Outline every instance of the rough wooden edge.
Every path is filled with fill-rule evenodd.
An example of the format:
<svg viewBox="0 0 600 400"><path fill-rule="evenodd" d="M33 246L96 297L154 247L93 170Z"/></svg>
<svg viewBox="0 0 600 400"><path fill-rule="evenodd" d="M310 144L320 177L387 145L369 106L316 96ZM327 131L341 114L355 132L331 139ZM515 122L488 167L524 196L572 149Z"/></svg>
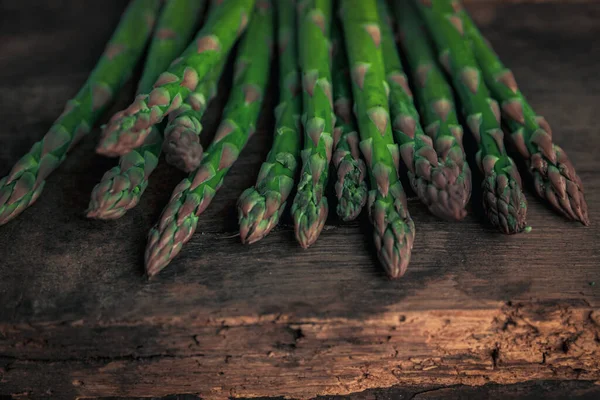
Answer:
<svg viewBox="0 0 600 400"><path fill-rule="evenodd" d="M41 388L60 396L96 397L111 396L163 396L176 393L198 393L205 399L222 399L228 397L283 396L300 399L324 395L340 395L396 385L483 385L490 382L508 384L532 380L600 380L600 310L581 303L507 303L497 309L428 311L401 313L389 312L364 320L331 319L307 319L295 321L284 315L218 320L172 321L154 332L155 326L112 322L100 325L86 322L1 327L3 339L0 343L0 394L27 392L34 396Z"/></svg>

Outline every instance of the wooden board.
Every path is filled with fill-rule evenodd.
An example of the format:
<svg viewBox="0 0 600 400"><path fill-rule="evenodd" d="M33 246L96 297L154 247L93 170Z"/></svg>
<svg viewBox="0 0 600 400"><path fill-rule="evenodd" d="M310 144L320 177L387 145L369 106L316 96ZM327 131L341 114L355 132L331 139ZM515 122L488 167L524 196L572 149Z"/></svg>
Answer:
<svg viewBox="0 0 600 400"><path fill-rule="evenodd" d="M501 385L492 383L480 386L457 385L445 386L394 386L389 388L371 389L345 396L324 396L318 398L322 400L454 400L476 399L497 400L563 400L567 398L571 400L596 400L600 395L600 386L586 381L530 381L521 383L506 385ZM152 400L202 400L198 395L191 394L168 395L160 398L152 398ZM103 397L102 400L147 400L147 397ZM283 400L283 397L271 398L251 398L257 400Z"/></svg>
<svg viewBox="0 0 600 400"><path fill-rule="evenodd" d="M588 229L555 215L528 190L530 233L509 237L498 234L482 220L480 203L476 200L467 219L459 224L438 221L413 197L408 204L419 230L408 275L396 282L385 279L374 259L368 220L364 213L356 223L343 224L332 215L318 242L306 252L295 243L289 219L260 243L243 247L236 236L235 200L252 183L269 148L276 98L269 97L256 135L235 165L211 207L201 217L198 231L170 267L149 283L142 275L142 256L147 234L182 174L163 164L158 168L140 205L117 222L88 222L83 215L92 188L114 161L93 154L98 128L68 158L59 171L52 175L40 200L16 220L0 228L0 396L19 393L39 397L51 394L58 398L126 396L137 397L193 393L205 398L276 396L303 398L389 387L506 384L532 380L586 380L591 387L600 380L600 173L598 124L600 48L594 44L600 32L600 5L521 4L474 7L485 33L506 63L511 66L534 107L553 124L555 141L567 150L586 186L592 224ZM117 0L101 2L23 0L4 4L0 19L0 175L5 175L16 161L44 133L92 69L126 2ZM210 139L228 93L225 81L216 105L207 113L205 143ZM134 92L130 84L113 111L124 107Z"/></svg>

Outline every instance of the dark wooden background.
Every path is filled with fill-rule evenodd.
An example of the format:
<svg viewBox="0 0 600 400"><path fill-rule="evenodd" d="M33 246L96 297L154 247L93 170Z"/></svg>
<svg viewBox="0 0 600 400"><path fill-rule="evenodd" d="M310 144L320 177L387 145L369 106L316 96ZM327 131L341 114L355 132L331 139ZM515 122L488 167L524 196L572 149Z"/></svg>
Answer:
<svg viewBox="0 0 600 400"><path fill-rule="evenodd" d="M163 164L156 170L140 205L116 222L88 221L83 214L92 188L115 161L94 155L97 128L50 178L41 199L18 219L0 228L0 396L74 398L157 397L187 393L204 398L279 396L298 398L355 393L352 399L391 398L600 398L600 228L600 132L598 126L600 94L600 4L594 3L511 4L475 1L470 7L490 41L513 71L534 107L552 123L555 141L567 150L585 184L592 226L585 228L555 215L528 190L530 233L508 237L497 233L482 220L477 191L468 218L459 224L436 220L412 195L409 205L418 230L410 268L403 280L387 281L374 260L369 224L364 212L356 223L340 223L333 212L317 244L304 251L295 242L289 219L262 241L249 247L239 244L234 203L241 192L253 183L270 143L274 97L267 100L258 131L230 173L211 206L200 219L198 231L167 270L150 283L142 276L142 256L147 233L183 174ZM0 175L4 176L23 153L44 133L87 77L115 26L126 1L0 1ZM227 96L225 81L217 101L207 114L204 142L209 142ZM128 85L113 112L125 106L133 95L134 84Z"/></svg>

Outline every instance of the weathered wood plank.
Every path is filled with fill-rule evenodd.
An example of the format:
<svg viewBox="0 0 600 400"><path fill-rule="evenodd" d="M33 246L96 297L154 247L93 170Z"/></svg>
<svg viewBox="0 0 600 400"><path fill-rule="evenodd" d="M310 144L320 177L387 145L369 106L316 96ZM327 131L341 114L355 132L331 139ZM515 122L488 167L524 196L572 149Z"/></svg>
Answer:
<svg viewBox="0 0 600 400"><path fill-rule="evenodd" d="M421 400L425 399L448 400L480 399L495 400L536 400L540 399L551 400L563 400L566 393L570 400L596 400L600 394L600 386L586 381L533 381L518 384L508 385L487 384L482 386L476 387L460 385L455 385L447 387L432 386L422 387L393 387L381 389L372 389L347 396L324 396L318 398L324 400L374 400L398 400L402 399ZM200 400L197 395L173 395L152 400ZM102 400L145 400L141 398L102 398ZM258 400L267 400L264 398L254 398Z"/></svg>
<svg viewBox="0 0 600 400"><path fill-rule="evenodd" d="M117 222L91 222L82 217L93 185L115 161L92 155L97 128L51 178L43 197L20 218L0 229L0 395L27 392L38 398L49 390L58 397L165 396L175 393L200 393L205 399L232 396L288 396L301 399L321 394L342 394L395 385L505 384L533 379L573 379L600 380L600 228L599 140L595 123L600 96L599 49L594 44L599 31L599 5L479 5L476 16L537 110L553 123L555 140L568 151L585 183L593 226L585 229L555 216L529 190L531 234L504 237L482 222L479 203L473 202L471 215L459 225L436 220L413 198L409 205L418 229L412 264L403 280L388 282L376 266L365 214L356 223L342 224L332 215L319 241L306 252L295 244L289 220L263 241L250 247L239 244L234 204L241 191L252 183L269 146L274 98L270 97L256 134L207 212L201 217L199 230L173 264L154 281L148 282L140 275L145 236L182 174L164 165L159 166L139 207ZM125 2L50 1L43 4L29 0L9 4L0 16L0 115L4 127L0 133L0 175L4 175L59 114L65 101L76 92L100 53ZM209 140L226 97L226 81L216 106L209 111L205 126ZM134 91L131 85L119 101L125 105ZM23 11L35 6L40 13Z"/></svg>
<svg viewBox="0 0 600 400"><path fill-rule="evenodd" d="M203 398L282 395L294 398L305 398L319 394L351 393L374 387L385 387L395 385L448 385L457 384L480 385L490 382L511 383L534 379L566 379L599 380L600 348L597 339L600 334L600 314L583 304L561 305L519 303L505 306L498 310L445 310L385 313L365 320L325 319L290 320L284 315L266 316L256 320L235 318L212 321L203 320L131 325L108 322L91 326L85 322L57 325L14 326L12 331L3 328L2 354L0 364L4 370L2 391L13 393L23 390L38 394L48 389L59 394L98 397L113 394L129 396L163 396L176 392L200 393Z"/></svg>

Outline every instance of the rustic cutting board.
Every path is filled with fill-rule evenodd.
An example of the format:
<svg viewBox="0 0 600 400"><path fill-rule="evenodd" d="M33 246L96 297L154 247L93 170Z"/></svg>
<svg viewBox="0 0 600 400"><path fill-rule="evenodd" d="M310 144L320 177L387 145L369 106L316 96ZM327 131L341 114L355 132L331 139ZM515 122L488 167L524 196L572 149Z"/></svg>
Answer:
<svg viewBox="0 0 600 400"><path fill-rule="evenodd" d="M270 144L275 97L268 97L258 131L227 178L211 206L200 219L198 231L170 267L149 283L142 275L142 256L147 234L182 174L164 164L156 170L140 205L117 222L88 221L83 215L92 188L115 161L93 154L97 128L50 178L41 199L18 219L0 228L0 395L30 395L37 398L52 394L57 398L126 396L133 397L194 393L204 398L267 396L311 397L326 394L345 394L393 386L412 389L373 391L354 398L414 396L436 398L459 392L510 398L511 389L523 393L600 397L600 284L600 134L599 127L600 4L496 4L476 1L475 16L503 59L512 69L533 106L553 124L555 141L567 150L586 186L592 226L586 228L555 215L528 190L530 233L510 237L499 234L483 221L477 190L468 218L459 224L436 220L413 196L408 203L418 229L412 262L404 279L389 282L376 264L366 213L356 222L345 224L331 216L317 244L304 251L295 242L289 219L262 241L250 247L239 244L234 203L241 192L253 183ZM0 176L4 176L23 153L42 136L92 69L126 2L115 0L98 2L21 0L17 2L0 2ZM223 82L218 100L207 114L205 144L211 138L227 95L227 84ZM533 380L577 380L587 381L497 386ZM129 85L113 111L124 107L133 94L134 85ZM456 384L487 385L480 388L441 388Z"/></svg>

